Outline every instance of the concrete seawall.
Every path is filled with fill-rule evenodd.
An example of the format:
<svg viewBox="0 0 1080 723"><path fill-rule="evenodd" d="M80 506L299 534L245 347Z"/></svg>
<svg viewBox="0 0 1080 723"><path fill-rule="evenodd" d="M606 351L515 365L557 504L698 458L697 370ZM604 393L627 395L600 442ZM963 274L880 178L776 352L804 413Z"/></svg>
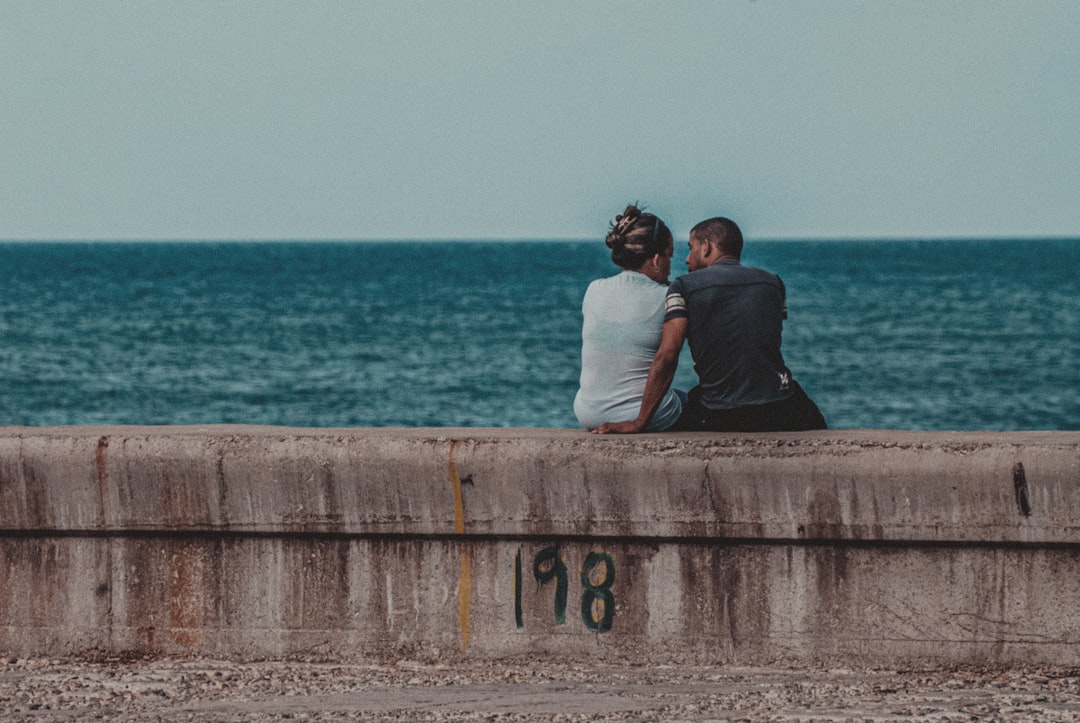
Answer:
<svg viewBox="0 0 1080 723"><path fill-rule="evenodd" d="M1080 665L1080 432L932 433L853 430L789 434L598 437L571 430L422 429L308 429L214 426L155 427L0 428L0 655L157 654L258 658L309 655L332 659L485 656L703 660L754 665L774 661L836 661L872 665L1033 664Z"/></svg>

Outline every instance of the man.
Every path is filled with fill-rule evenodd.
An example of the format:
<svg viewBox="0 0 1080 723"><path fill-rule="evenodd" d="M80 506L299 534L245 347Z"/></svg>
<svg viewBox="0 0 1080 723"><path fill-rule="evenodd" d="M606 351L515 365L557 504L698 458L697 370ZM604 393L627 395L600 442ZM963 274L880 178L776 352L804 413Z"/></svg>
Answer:
<svg viewBox="0 0 1080 723"><path fill-rule="evenodd" d="M684 339L688 339L699 380L674 429L692 431L752 432L826 429L826 423L818 408L792 377L780 352L782 323L786 316L785 288L778 275L740 264L743 239L737 224L719 216L697 224L690 233L687 263L690 273L676 279L669 287L660 345L651 364L638 417L632 421L602 424L595 433L637 433L643 430L672 382Z"/></svg>

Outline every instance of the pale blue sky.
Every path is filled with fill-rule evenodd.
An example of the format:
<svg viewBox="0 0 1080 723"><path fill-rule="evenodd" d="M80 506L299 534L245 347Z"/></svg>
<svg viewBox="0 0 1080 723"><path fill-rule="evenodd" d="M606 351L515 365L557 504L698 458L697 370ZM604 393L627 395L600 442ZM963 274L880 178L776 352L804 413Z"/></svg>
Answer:
<svg viewBox="0 0 1080 723"><path fill-rule="evenodd" d="M682 235L700 218L730 215L753 237L1080 236L1080 1L1064 0L842 2L773 0L688 2L195 2L0 0L0 239L101 238L596 238L626 202L640 199Z"/></svg>

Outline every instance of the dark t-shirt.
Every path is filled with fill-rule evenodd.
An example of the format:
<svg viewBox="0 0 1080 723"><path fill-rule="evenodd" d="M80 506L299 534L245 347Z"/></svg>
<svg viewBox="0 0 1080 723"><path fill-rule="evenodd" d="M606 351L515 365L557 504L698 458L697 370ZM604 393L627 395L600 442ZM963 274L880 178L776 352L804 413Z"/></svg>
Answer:
<svg viewBox="0 0 1080 723"><path fill-rule="evenodd" d="M791 374L784 361L780 350L782 323L786 316L785 288L779 277L761 269L741 265L735 261L720 261L710 266L677 278L669 287L664 320L683 317L688 318L687 336L699 381L701 405L712 409L732 409L781 401L792 396Z"/></svg>

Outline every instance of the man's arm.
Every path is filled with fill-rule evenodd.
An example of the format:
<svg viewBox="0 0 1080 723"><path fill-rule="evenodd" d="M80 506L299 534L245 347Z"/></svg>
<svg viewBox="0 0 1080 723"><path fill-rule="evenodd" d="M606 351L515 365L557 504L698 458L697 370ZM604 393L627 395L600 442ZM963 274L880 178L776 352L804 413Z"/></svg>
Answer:
<svg viewBox="0 0 1080 723"><path fill-rule="evenodd" d="M643 431L665 395L673 380L689 321L684 317L676 317L663 323L661 341L650 367L639 413L635 420L615 423L604 423L592 432L598 434L619 434L638 433Z"/></svg>

